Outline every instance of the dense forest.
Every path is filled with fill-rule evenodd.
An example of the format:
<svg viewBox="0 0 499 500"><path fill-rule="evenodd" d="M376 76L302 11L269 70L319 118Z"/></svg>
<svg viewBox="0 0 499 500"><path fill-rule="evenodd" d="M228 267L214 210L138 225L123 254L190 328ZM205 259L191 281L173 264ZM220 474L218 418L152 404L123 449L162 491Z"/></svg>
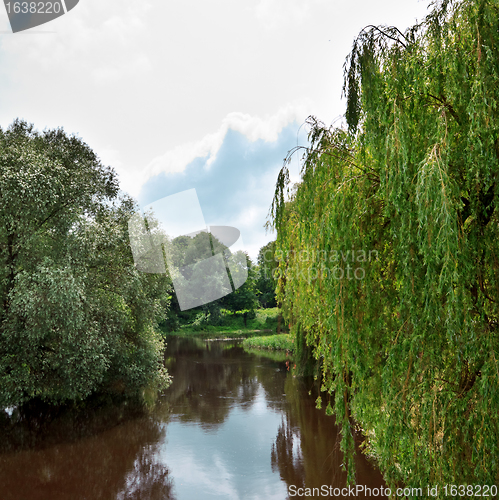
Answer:
<svg viewBox="0 0 499 500"><path fill-rule="evenodd" d="M358 36L344 66L348 129L328 127L315 118L308 118L310 145L303 154L301 182L291 187L287 160L279 175L268 224L277 230L276 257L279 261L277 295L301 353L302 364L311 356L316 362L323 395L316 400L343 425L341 444L350 481L354 482L354 432L363 433L365 452L376 459L389 486L401 485L425 488L433 484L478 485L499 483L499 220L496 208L499 191L499 5L492 1L434 1L432 12L420 23L402 32L393 27L367 26Z"/></svg>

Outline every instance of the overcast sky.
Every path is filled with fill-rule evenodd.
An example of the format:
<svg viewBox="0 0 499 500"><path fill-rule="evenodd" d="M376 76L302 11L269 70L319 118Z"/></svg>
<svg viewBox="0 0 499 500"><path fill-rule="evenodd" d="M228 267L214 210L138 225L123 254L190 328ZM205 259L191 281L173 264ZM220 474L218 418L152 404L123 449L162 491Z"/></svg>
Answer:
<svg viewBox="0 0 499 500"><path fill-rule="evenodd" d="M300 126L311 113L329 125L345 112L345 101L341 97L343 63L358 32L368 24L394 25L403 30L426 15L430 0L181 0L81 0L75 8L57 20L21 33L8 34L10 27L5 10L0 9L0 127L5 128L17 117L25 119L39 129L61 127L86 141L106 164L112 165L119 174L122 188L144 205L176 192L196 188L207 225L231 225L240 229L248 253L254 260L260 247L275 237L263 228L272 198L277 174L289 148L305 143L306 133ZM298 159L292 166L298 171Z"/></svg>

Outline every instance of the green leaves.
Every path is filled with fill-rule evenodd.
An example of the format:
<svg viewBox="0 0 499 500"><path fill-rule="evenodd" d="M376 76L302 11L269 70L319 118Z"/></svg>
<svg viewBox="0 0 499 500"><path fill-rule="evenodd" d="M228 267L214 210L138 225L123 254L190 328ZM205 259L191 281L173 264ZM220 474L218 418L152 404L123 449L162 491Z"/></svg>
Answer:
<svg viewBox="0 0 499 500"><path fill-rule="evenodd" d="M286 199L287 168L285 163L278 180L271 216L277 230L276 255L285 255L279 264L278 298L297 338L304 338L321 368L323 392L334 394L336 420L343 425L342 448L348 455L345 462L353 479L351 416L370 439L367 447L377 459L388 483L423 487L427 484L495 483L499 473L497 457L499 396L499 267L499 221L497 211L499 164L498 64L499 56L498 7L494 2L448 1L435 3L433 12L420 24L402 33L395 28L367 26L358 36L345 66L348 131L329 129L315 119L309 119L311 146L304 157L302 180L294 194ZM377 258L356 261L356 250ZM331 263L330 255L348 256Z"/></svg>
<svg viewBox="0 0 499 500"><path fill-rule="evenodd" d="M40 133L18 119L5 131L0 132L0 407L20 405L32 398L40 398L54 404L66 400L82 400L95 391L124 390L130 394L139 394L145 386L168 384L169 379L162 365L163 346L153 327L162 317L168 305L171 285L166 276L153 276L140 273L134 268L128 235L128 220L135 210L134 202L128 198L116 199L118 188L114 171L101 165L95 154L80 139L67 136L61 129Z"/></svg>

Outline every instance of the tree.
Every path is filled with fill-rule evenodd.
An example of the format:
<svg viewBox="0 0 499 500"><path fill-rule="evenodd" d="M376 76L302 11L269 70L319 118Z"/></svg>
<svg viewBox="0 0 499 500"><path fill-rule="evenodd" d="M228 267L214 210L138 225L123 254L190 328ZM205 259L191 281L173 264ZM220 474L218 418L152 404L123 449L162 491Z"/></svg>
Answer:
<svg viewBox="0 0 499 500"><path fill-rule="evenodd" d="M428 484L496 484L499 473L497 446L499 439L499 308L499 221L496 208L499 185L499 126L498 85L499 35L497 29L499 8L495 2L481 1L440 1L422 23L402 32L392 27L366 27L355 41L345 67L348 131L326 127L316 119L309 119L311 147L306 151L301 183L291 203L283 198L289 179L286 163L279 176L271 216L278 233L277 250L287 257L283 261L284 274L279 277L278 300L283 300L285 313L304 334L322 368L324 396L343 428L342 448L346 453L350 481L354 481L352 416L366 435L368 451L375 456L388 484L424 487Z"/></svg>
<svg viewBox="0 0 499 500"><path fill-rule="evenodd" d="M178 327L180 318L184 317L192 318L192 313L196 311L202 313L202 320L218 326L222 323L221 309L225 308L232 311L243 311L245 326L248 316L252 315L256 306L256 295L255 284L256 272L247 254L241 251L233 252L212 233L200 232L194 235L177 237L170 242L166 238L162 238L166 243L165 250L168 254L168 267L176 288L176 298L172 301L173 306L170 310L167 321L164 325L171 330ZM185 304L201 304L190 308L185 312L181 313L178 295L180 291L182 295L181 300Z"/></svg>
<svg viewBox="0 0 499 500"><path fill-rule="evenodd" d="M128 239L128 220L136 209L133 201L126 197L118 198L118 186L115 173L102 165L88 146L78 138L67 136L62 129L39 132L25 122L17 120L6 130L0 131L0 407L20 405L35 398L55 404L70 400L82 400L96 391L110 391L139 395L145 386L164 387L170 382L162 363L163 344L153 328L167 304L170 285L165 276L144 274L135 269Z"/></svg>
<svg viewBox="0 0 499 500"><path fill-rule="evenodd" d="M275 276L277 265L274 254L275 250L275 241L271 241L260 249L257 262L258 272L256 282L256 287L258 294L258 299L262 307L276 307L275 288L276 290L277 282Z"/></svg>
<svg viewBox="0 0 499 500"><path fill-rule="evenodd" d="M239 251L234 257L233 262L238 262L238 267L247 274L247 278L244 284L231 293L221 299L221 306L233 312L243 311L244 326L247 327L247 321L248 317L254 317L254 310L258 304L256 292L256 271L249 256L245 252ZM231 281L234 279L233 272L231 274Z"/></svg>
<svg viewBox="0 0 499 500"><path fill-rule="evenodd" d="M165 244L165 251L168 255L168 271L175 283L176 293L165 326L172 330L179 327L179 317L191 317L194 310L202 311L204 319L214 325L220 324L220 315L221 301L224 295L230 293L231 283L227 273L227 268L229 261L229 249L213 234L201 231L197 234L189 236L184 235L175 238L170 242L168 238L162 238ZM185 306L189 306L186 313L181 313L180 302ZM195 308L190 304L196 304Z"/></svg>

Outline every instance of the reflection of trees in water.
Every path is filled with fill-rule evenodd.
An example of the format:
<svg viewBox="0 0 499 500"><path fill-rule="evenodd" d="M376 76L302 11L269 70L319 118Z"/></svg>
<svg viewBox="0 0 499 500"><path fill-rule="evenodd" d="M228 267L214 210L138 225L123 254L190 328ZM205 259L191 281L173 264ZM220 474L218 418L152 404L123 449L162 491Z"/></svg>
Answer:
<svg viewBox="0 0 499 500"><path fill-rule="evenodd" d="M65 411L57 415L22 415L14 413L10 422L6 418L0 425L1 442L0 459L1 500L17 500L26 498L32 500L82 500L87 499L104 500L172 499L172 483L168 476L168 469L156 460L158 445L164 438L164 426L153 418L125 405L114 405L83 412Z"/></svg>
<svg viewBox="0 0 499 500"><path fill-rule="evenodd" d="M125 421L143 416L143 410L140 406L124 400L114 403L110 400L95 397L89 399L83 407L68 408L62 405L58 407L46 404L38 400L33 400L22 407L15 407L9 416L4 412L0 411L0 433L2 437L0 441L0 454L28 449L40 449L63 443L69 443L90 437L114 427Z"/></svg>
<svg viewBox="0 0 499 500"><path fill-rule="evenodd" d="M295 485L299 487L319 487L325 483L334 487L344 487L346 483L346 474L341 470L342 454L339 449L339 431L335 424L334 417L326 416L324 410L316 410L314 398L307 393L304 382L288 374L283 385L288 405L282 423L279 427L276 439L272 447L271 460L273 469L278 470L282 479L289 485Z"/></svg>
<svg viewBox="0 0 499 500"><path fill-rule="evenodd" d="M271 456L271 465L273 473L279 471L281 478L285 481L287 485L295 485L302 488L305 484L305 469L303 465L303 458L299 441L300 435L299 430L291 428L288 420L283 418L282 422L278 429L276 440L272 445Z"/></svg>
<svg viewBox="0 0 499 500"><path fill-rule="evenodd" d="M244 358L249 359L242 348L235 346L233 342L197 342L192 339L170 339L167 352L168 360L167 365L169 373L173 376L173 383L165 393L165 399L171 404L180 409L178 418L183 421L197 421L206 427L211 427L223 423L231 410L235 405L243 409L255 398L259 385L255 369L255 363L249 362L244 362Z"/></svg>
<svg viewBox="0 0 499 500"><path fill-rule="evenodd" d="M346 474L342 469L343 455L339 448L340 439L339 430L335 423L334 417L325 415L325 409L319 410L315 408L315 397L308 395L304 381L287 374L284 384L284 390L288 404L283 420L278 430L277 436L271 451L271 461L273 470L278 471L282 479L288 485L295 485L299 487L320 487L324 484L335 487L343 488L346 484ZM357 483L365 485L371 488L378 487L385 484L380 473L370 465L364 455L357 451L356 459L357 477Z"/></svg>
<svg viewBox="0 0 499 500"><path fill-rule="evenodd" d="M135 461L132 471L127 474L126 481L126 487L116 495L116 500L174 500L173 490L173 483L169 476L169 471L164 465L154 460L152 452L143 452Z"/></svg>
<svg viewBox="0 0 499 500"><path fill-rule="evenodd" d="M343 487L346 483L346 473L340 468L344 458L339 448L341 437L333 416L326 416L324 409L318 410L315 405L315 398L307 394L304 381L288 376L285 386L289 408L287 415L291 425L300 429L300 445L304 459L304 465L306 472L306 487L316 487L322 485L325 477L329 479L329 485L336 487Z"/></svg>

